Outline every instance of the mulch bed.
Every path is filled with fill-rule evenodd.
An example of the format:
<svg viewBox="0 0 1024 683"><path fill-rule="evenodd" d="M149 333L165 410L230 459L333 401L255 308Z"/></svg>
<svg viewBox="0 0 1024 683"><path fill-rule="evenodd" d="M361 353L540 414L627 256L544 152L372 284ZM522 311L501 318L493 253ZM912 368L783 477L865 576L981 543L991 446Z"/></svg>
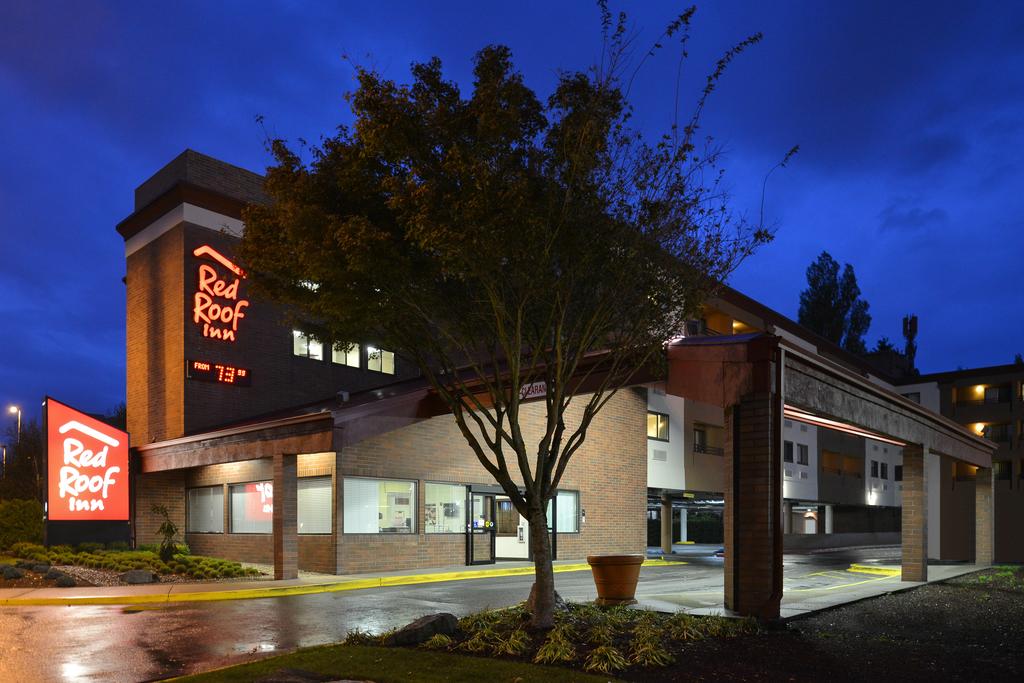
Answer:
<svg viewBox="0 0 1024 683"><path fill-rule="evenodd" d="M629 670L618 677L638 681L797 681L839 683L849 681L1017 681L1024 680L1024 583L1008 588L978 583L975 575L848 605L790 622L785 628L730 640L706 640L688 644L675 664L662 670Z"/></svg>

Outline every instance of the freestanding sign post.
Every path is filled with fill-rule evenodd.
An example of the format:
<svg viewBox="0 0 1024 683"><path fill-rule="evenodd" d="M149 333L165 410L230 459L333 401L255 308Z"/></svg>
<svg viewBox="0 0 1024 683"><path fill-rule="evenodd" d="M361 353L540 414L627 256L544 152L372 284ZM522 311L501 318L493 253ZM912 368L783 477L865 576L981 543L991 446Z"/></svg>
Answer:
<svg viewBox="0 0 1024 683"><path fill-rule="evenodd" d="M61 544L128 542L130 538L130 506L129 437L127 433L47 396L44 405L47 471L47 506L46 541L48 545Z"/></svg>

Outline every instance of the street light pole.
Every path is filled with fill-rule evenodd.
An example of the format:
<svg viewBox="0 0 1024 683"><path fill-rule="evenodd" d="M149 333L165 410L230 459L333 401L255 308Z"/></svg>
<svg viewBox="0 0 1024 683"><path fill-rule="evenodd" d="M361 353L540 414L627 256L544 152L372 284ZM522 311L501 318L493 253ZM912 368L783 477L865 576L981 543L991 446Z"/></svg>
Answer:
<svg viewBox="0 0 1024 683"><path fill-rule="evenodd" d="M21 422L22 412L19 406L11 405L8 412L11 414L17 414L17 440L20 445Z"/></svg>

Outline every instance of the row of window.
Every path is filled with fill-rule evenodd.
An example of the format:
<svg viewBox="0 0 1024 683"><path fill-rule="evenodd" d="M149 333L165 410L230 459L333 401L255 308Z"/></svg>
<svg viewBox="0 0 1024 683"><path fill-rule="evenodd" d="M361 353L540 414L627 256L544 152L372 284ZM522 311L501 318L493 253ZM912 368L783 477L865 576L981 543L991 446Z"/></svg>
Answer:
<svg viewBox="0 0 1024 683"><path fill-rule="evenodd" d="M417 532L417 485L416 481L345 478L343 482L343 532L347 534L411 534ZM273 502L273 484L269 481L228 485L228 525L231 534L272 534ZM424 511L423 530L427 533L464 533L467 527L466 504L468 487L464 485L427 482L424 486ZM331 534L333 500L330 476L298 478L298 534ZM190 533L224 533L224 486L208 486L188 489L186 531ZM558 491L556 495L557 530L561 533L579 532L579 493L574 491ZM548 519L550 525L552 508L549 502Z"/></svg>
<svg viewBox="0 0 1024 683"><path fill-rule="evenodd" d="M809 447L805 444L796 444L796 464L803 465L809 465ZM790 441L784 441L784 445L783 458L784 462L790 463L794 463L794 443Z"/></svg>
<svg viewBox="0 0 1024 683"><path fill-rule="evenodd" d="M889 476L888 463L874 460L870 460L870 477L884 480L888 480ZM902 465L894 465L894 481L902 481L902 477L903 469Z"/></svg>
<svg viewBox="0 0 1024 683"><path fill-rule="evenodd" d="M272 533L273 505L273 485L270 481L235 484L228 486L229 505L228 512L230 533ZM299 478L297 484L298 512L298 533L303 534L330 534L332 529L332 513L331 476ZM224 487L219 485L191 489L187 491L187 515L186 530L191 533L224 533Z"/></svg>
<svg viewBox="0 0 1024 683"><path fill-rule="evenodd" d="M293 330L293 355L316 360L324 360L323 343L303 332L298 330ZM334 343L331 348L331 361L336 364L357 368L362 367L362 346L354 343ZM387 374L395 374L395 358L393 352L380 349L370 346L366 346L366 369Z"/></svg>

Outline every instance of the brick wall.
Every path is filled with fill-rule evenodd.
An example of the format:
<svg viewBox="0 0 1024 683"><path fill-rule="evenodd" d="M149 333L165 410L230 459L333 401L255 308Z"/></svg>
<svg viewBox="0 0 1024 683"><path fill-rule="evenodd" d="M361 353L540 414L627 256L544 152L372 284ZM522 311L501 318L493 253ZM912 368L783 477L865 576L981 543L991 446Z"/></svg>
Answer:
<svg viewBox="0 0 1024 683"><path fill-rule="evenodd" d="M341 534L339 546L335 536L299 536L299 569L345 573L461 565L465 562L465 536L461 534L428 534L423 530L425 482L495 485L472 453L450 415L443 415L375 437L343 451L340 456L342 475L413 480L417 483L417 534ZM579 532L558 534L558 559L580 559L589 554L644 551L646 543L646 397L639 391L627 388L606 405L589 430L587 440L570 462L559 488L579 492L579 507L587 513ZM165 499L176 498L180 507L180 525L185 528L184 501L186 487L221 485L225 487L225 531L230 530L228 484L272 480L272 461L265 459L194 468L172 479L163 474L145 475L146 488L140 488L140 503L148 505L144 498L156 490ZM222 534L187 534L186 539L194 553L269 564L273 562L273 540L270 534ZM340 502L342 488L337 484L335 453L299 456L298 477L331 475ZM543 404L535 402L523 408L524 437L535 444L542 428ZM334 530L344 527L341 502L332 521ZM570 428L579 421L579 408L568 415L567 423Z"/></svg>
<svg viewBox="0 0 1024 683"><path fill-rule="evenodd" d="M183 402L184 394L183 330L184 312L180 303L183 289L184 248L182 230L172 230L128 257L126 265L126 325L127 425L134 446L180 436L184 428Z"/></svg>
<svg viewBox="0 0 1024 683"><path fill-rule="evenodd" d="M342 475L380 478L409 479L417 481L417 534L371 535L342 534L339 563L342 574L380 570L385 557L387 568L396 569L458 565L465 563L465 537L461 534L428 534L423 530L425 482L495 485L469 448L450 415L444 415L370 439L341 452ZM579 491L579 506L587 515L579 533L558 534L558 559L578 559L590 554L617 552L643 552L646 544L646 396L629 388L619 393L598 415L582 448L572 459L558 488ZM542 428L543 403L533 402L523 408L524 435L528 443L536 443ZM575 408L566 418L569 428L578 423L583 397L578 397Z"/></svg>
<svg viewBox="0 0 1024 683"><path fill-rule="evenodd" d="M186 478L186 471L178 470L135 476L135 541L137 545L149 545L159 543L161 537L156 533L163 519L152 512L152 505L162 505L167 508L171 519L184 534L185 526L185 501L184 490Z"/></svg>

